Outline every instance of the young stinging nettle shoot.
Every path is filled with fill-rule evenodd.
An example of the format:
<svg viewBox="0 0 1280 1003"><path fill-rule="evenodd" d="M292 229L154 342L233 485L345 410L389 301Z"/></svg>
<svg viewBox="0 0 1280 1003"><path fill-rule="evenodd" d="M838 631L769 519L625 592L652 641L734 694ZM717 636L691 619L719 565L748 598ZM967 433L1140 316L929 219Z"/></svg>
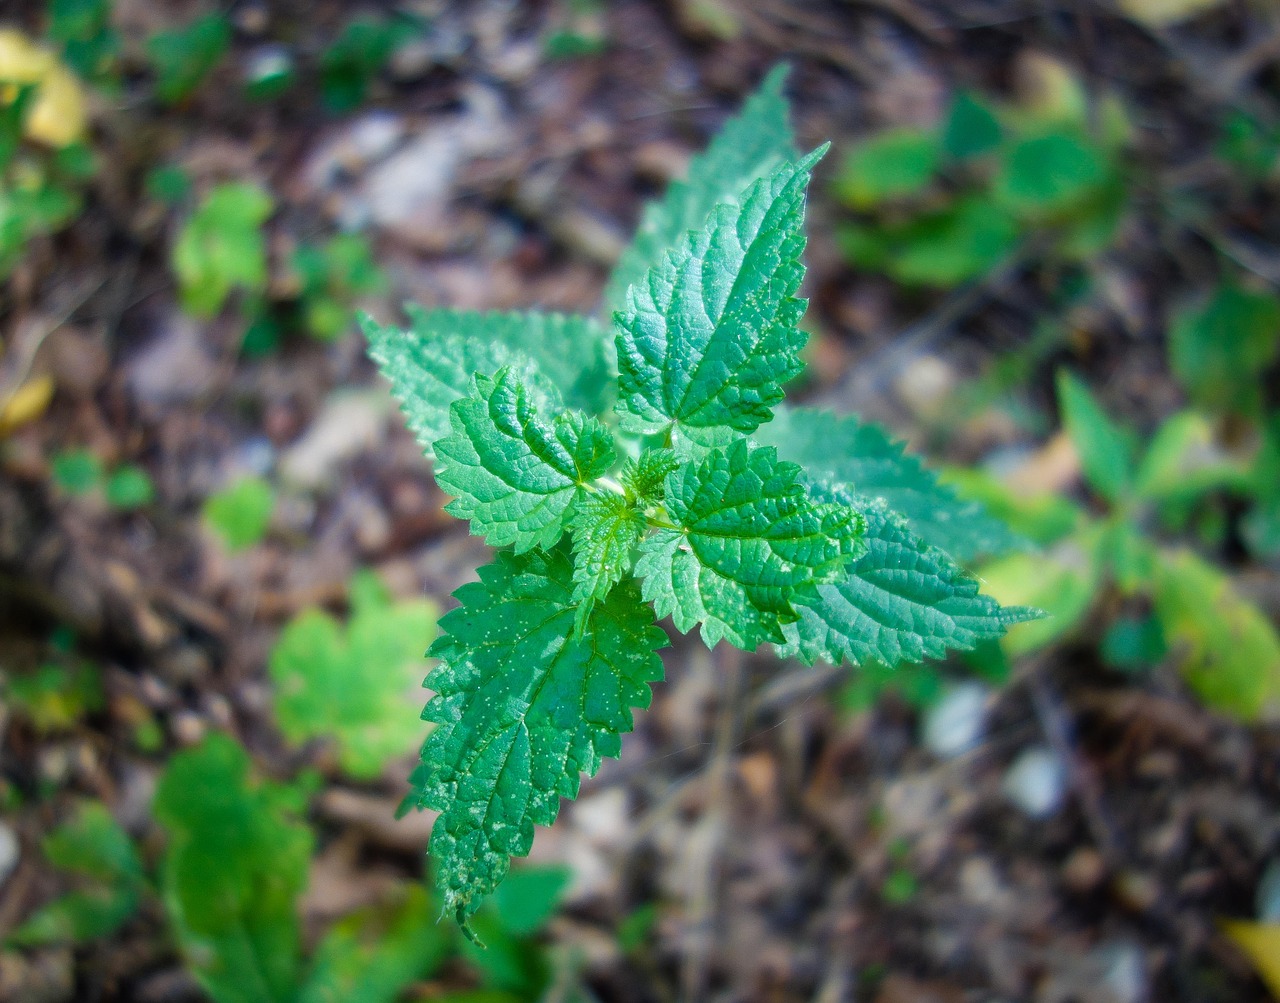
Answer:
<svg viewBox="0 0 1280 1003"><path fill-rule="evenodd" d="M621 259L605 293L611 323L576 316L413 309L409 331L363 322L372 355L391 384L457 515L499 552L456 596L461 605L441 619L424 718L433 723L406 805L439 811L429 844L447 909L462 925L532 844L535 824L549 825L605 756L617 756L634 707L647 707L668 638L656 620L753 652L763 642L804 661L898 664L972 648L1039 612L999 606L958 565L1017 543L1008 530L976 505L962 500L873 425L811 408L782 406L784 383L801 373L805 194L824 146L802 157L794 150L778 68L662 200L647 208L634 243Z"/></svg>

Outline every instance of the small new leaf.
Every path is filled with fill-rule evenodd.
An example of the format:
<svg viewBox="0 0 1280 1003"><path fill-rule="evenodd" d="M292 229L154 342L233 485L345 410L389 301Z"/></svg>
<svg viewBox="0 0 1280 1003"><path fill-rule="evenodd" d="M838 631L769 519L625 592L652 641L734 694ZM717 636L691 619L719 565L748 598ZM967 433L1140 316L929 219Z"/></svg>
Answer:
<svg viewBox="0 0 1280 1003"><path fill-rule="evenodd" d="M580 637L594 603L605 598L611 588L631 571L632 553L646 530L646 517L624 496L609 492L586 496L578 503L572 522L574 561L574 600L580 603L576 618L576 626Z"/></svg>
<svg viewBox="0 0 1280 1003"><path fill-rule="evenodd" d="M782 92L788 69L780 65L769 74L758 91L747 101L739 115L726 122L705 152L691 160L687 181L672 181L662 198L646 207L632 245L623 254L610 277L604 301L610 309L623 307L627 290L690 230L700 227L716 204L729 199L780 164L797 157L788 120L788 107Z"/></svg>
<svg viewBox="0 0 1280 1003"><path fill-rule="evenodd" d="M629 289L625 308L615 314L620 396L616 409L624 429L638 433L677 432L700 446L723 445L768 420L783 396L782 385L804 368L799 355L807 336L797 326L806 302L795 295L803 278L804 200L812 169L827 147L822 147L795 164L786 163L750 186L736 201L717 204L701 231L691 232Z"/></svg>
<svg viewBox="0 0 1280 1003"><path fill-rule="evenodd" d="M786 643L780 646L781 655L797 656L810 665L820 659L837 665L846 659L856 666L874 660L889 666L943 656L949 649L970 650L983 640L1001 636L1010 625L1043 616L1040 611L1023 607L1003 607L978 591L980 583L965 574L945 553L928 545L908 529L906 523L881 502L862 502L844 488L823 486L812 489L815 496L846 505L863 505L866 516L866 552L849 566L838 580L817 586L817 601L800 608L798 621L785 627Z"/></svg>
<svg viewBox="0 0 1280 1003"><path fill-rule="evenodd" d="M441 619L442 634L429 653L441 661L423 684L435 691L422 716L437 725L422 748L422 763L414 777L414 804L440 811L429 843L447 908L462 925L507 873L511 857L529 853L535 824L550 825L558 814L560 798L577 796L581 774L594 775L604 756L618 756L621 734L632 727L631 708L649 705L649 684L662 676L662 662L655 652L667 643L633 582L623 582L594 606L581 639L576 636L573 563L566 548L522 554L498 553L495 563L480 569L480 582L463 586L455 594L462 606Z"/></svg>
<svg viewBox="0 0 1280 1003"><path fill-rule="evenodd" d="M715 450L699 463L686 463L667 477L665 506L675 526L661 529L643 541L636 573L644 577L644 599L653 601L660 617L670 615L681 633L701 622L701 636L710 647L723 638L749 651L764 641L782 642L782 625L797 619L795 604L812 596L815 584L829 579L862 550L863 519L854 508L840 502L815 502L807 491L798 465L779 461L775 449L754 447L739 439L726 450Z"/></svg>
<svg viewBox="0 0 1280 1003"><path fill-rule="evenodd" d="M807 407L783 408L752 436L761 444L777 447L780 458L801 464L811 476L824 482L846 484L860 496L883 499L890 508L906 519L911 529L929 543L944 550L958 562L967 563L982 555L993 555L1025 547L1027 542L975 501L962 499L915 456L904 453L903 444L891 440L880 428L857 418Z"/></svg>
<svg viewBox="0 0 1280 1003"><path fill-rule="evenodd" d="M637 459L630 461L625 465L620 477L622 484L637 500L647 503L661 503L663 496L664 486L667 475L681 465L673 450L662 448L651 448L644 451Z"/></svg>
<svg viewBox="0 0 1280 1003"><path fill-rule="evenodd" d="M435 443L437 481L444 490L458 497L446 507L451 514L471 520L474 535L483 535L491 546L513 545L518 553L555 544L567 527L575 500L584 492L584 484L608 471L616 457L612 436L603 424L578 412L562 412L549 423L541 419L525 385L513 369L502 369L492 378L476 374L471 395L454 402L451 409L452 434Z"/></svg>

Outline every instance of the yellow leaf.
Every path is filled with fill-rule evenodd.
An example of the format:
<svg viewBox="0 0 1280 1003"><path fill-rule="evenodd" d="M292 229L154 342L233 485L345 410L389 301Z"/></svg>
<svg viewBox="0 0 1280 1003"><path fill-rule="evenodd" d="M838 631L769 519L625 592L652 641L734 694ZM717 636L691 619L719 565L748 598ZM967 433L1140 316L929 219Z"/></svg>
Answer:
<svg viewBox="0 0 1280 1003"><path fill-rule="evenodd" d="M1223 0L1119 0L1119 7L1128 17L1150 27L1165 27L1194 17L1222 4Z"/></svg>
<svg viewBox="0 0 1280 1003"><path fill-rule="evenodd" d="M0 401L0 436L8 435L15 429L40 417L51 402L54 389L54 381L47 375L41 375L30 380L21 386L6 400Z"/></svg>
<svg viewBox="0 0 1280 1003"><path fill-rule="evenodd" d="M1249 958L1273 996L1280 1001L1280 924L1243 921L1225 921L1222 925L1225 933Z"/></svg>
<svg viewBox="0 0 1280 1003"><path fill-rule="evenodd" d="M35 44L22 33L14 30L0 30L0 85L0 100L11 101L15 92L14 85L36 85L36 94L24 124L24 135L32 140L56 147L64 147L78 140L84 133L86 122L86 110L83 90L78 80L49 50Z"/></svg>

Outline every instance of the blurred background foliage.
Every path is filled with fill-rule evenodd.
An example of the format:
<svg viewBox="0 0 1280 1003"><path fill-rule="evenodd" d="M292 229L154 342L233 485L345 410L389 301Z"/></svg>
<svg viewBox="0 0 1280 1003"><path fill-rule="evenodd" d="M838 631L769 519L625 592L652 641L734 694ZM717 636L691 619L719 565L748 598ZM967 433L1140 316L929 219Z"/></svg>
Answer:
<svg viewBox="0 0 1280 1003"><path fill-rule="evenodd" d="M336 4L51 0L0 6L0 998L189 1000L959 999L1240 1000L1280 994L1280 742L1280 228L1280 15L1264 0L754 4L717 0ZM786 59L802 139L835 141L811 206L810 370L797 395L878 420L933 458L946 485L1010 528L987 553L962 555L991 594L1052 613L959 660L814 675L764 659L726 666L674 650L670 691L644 720L618 773L605 773L537 862L515 872L475 924L488 949L459 940L422 881L423 827L390 820L418 741L422 655L476 545L450 530L428 470L361 357L355 310L392 315L401 300L502 309L521 302L590 313L645 199L665 185L771 65Z"/></svg>

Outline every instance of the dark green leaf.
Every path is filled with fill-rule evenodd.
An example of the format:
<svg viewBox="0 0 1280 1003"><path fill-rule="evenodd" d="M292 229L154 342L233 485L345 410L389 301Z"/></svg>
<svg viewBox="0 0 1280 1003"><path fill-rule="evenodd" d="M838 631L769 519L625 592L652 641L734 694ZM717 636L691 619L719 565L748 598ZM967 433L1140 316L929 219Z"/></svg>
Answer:
<svg viewBox="0 0 1280 1003"><path fill-rule="evenodd" d="M436 480L445 491L457 496L446 508L452 514L471 521L472 534L481 535L494 547L513 545L518 553L537 547L551 547L567 529L575 504L585 492L585 485L607 471L616 458L612 435L600 421L572 411L562 412L549 421L540 418L533 400L515 370L503 368L493 377L475 375L472 393L451 405L452 433L434 443Z"/></svg>
<svg viewBox="0 0 1280 1003"><path fill-rule="evenodd" d="M782 384L802 371L800 352L807 336L796 326L806 304L795 296L803 276L804 201L811 170L825 147L794 164L785 164L753 185L734 203L719 203L701 231L690 233L628 292L626 308L614 315L620 374L620 399L616 407L624 429L640 433L675 433L703 446L722 444L768 420L783 395Z"/></svg>
<svg viewBox="0 0 1280 1003"><path fill-rule="evenodd" d="M659 616L670 616L681 633L701 623L701 635L709 647L726 638L736 646L752 651L763 641L782 641L782 625L796 619L796 604L812 597L815 584L837 577L842 567L862 551L863 519L854 508L838 502L816 503L807 492L799 465L779 461L774 448L757 448L739 440L725 450L714 450L702 462L685 464L667 477L664 503L673 525L643 540L636 574L644 577L644 599L654 602Z"/></svg>
<svg viewBox="0 0 1280 1003"><path fill-rule="evenodd" d="M462 606L441 619L442 635L430 649L440 663L424 684L435 693L423 716L437 725L423 746L421 766L414 776L414 803L440 811L430 843L447 909L463 924L507 873L510 857L528 854L536 824L550 825L558 814L560 797L576 797L582 772L593 776L604 757L619 754L621 733L632 728L631 708L647 706L650 698L648 684L662 677L662 663L655 652L667 642L633 582L623 582L594 607L580 640L576 633L572 558L564 547L551 552L499 553L494 563L480 570L480 582L463 586L456 594Z"/></svg>

